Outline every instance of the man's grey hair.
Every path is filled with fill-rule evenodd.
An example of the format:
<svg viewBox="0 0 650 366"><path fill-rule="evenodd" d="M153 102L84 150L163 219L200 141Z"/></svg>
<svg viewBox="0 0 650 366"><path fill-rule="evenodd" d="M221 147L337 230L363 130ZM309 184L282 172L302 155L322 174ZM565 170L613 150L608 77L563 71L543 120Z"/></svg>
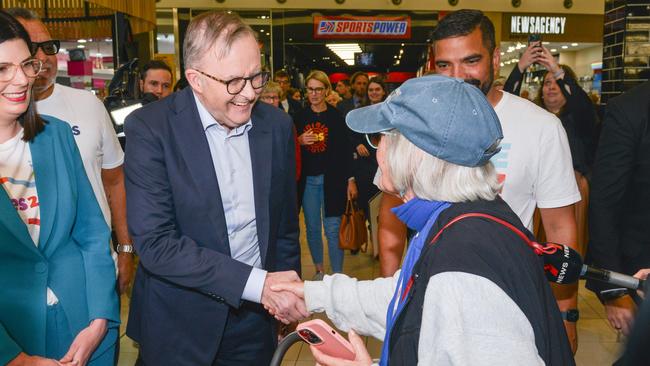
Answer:
<svg viewBox="0 0 650 366"><path fill-rule="evenodd" d="M237 14L225 12L210 11L193 18L188 27L186 33L183 46L183 56L185 68L192 68L196 67L203 56L209 51L214 50L218 60L227 55L234 41L243 37L249 35L257 39L257 35Z"/></svg>
<svg viewBox="0 0 650 366"><path fill-rule="evenodd" d="M6 12L15 18L20 18L26 20L34 20L41 21L40 17L37 13L30 9L24 8L15 7L13 8L5 9Z"/></svg>
<svg viewBox="0 0 650 366"><path fill-rule="evenodd" d="M411 189L416 197L427 200L454 202L463 202L480 200L494 200L499 192L501 185L498 181L496 171L491 162L479 167L469 167L457 165L432 156L415 145L397 131L393 129L390 134L384 137L387 141L386 160L394 187L400 192L405 192Z"/></svg>

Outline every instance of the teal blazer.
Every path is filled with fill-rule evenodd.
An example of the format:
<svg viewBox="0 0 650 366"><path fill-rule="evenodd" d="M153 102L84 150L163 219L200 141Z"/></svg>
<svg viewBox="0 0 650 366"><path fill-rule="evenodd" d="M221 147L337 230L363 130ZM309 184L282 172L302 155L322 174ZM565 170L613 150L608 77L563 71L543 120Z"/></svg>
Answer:
<svg viewBox="0 0 650 366"><path fill-rule="evenodd" d="M42 116L48 122L43 130L30 145L41 214L40 246L36 247L30 237L26 226L20 218L4 189L0 189L0 365L6 364L22 352L32 355L44 355L46 348L46 288L51 287L68 319L73 338L95 318L108 318L109 332L93 355L98 355L115 344L119 322L119 308L115 285L116 281L114 264L110 255L109 244L110 233L85 172L79 152L68 124L54 118Z"/></svg>

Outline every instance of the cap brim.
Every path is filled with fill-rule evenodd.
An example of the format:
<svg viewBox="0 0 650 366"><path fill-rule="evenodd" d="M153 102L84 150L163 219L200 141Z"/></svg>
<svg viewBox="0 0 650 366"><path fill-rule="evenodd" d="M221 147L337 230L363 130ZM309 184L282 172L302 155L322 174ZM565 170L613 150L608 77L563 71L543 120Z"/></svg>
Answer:
<svg viewBox="0 0 650 366"><path fill-rule="evenodd" d="M386 108L383 103L376 104L352 110L346 115L346 123L350 129L358 133L375 133L389 130L394 128L388 119L387 120L382 112L382 108Z"/></svg>

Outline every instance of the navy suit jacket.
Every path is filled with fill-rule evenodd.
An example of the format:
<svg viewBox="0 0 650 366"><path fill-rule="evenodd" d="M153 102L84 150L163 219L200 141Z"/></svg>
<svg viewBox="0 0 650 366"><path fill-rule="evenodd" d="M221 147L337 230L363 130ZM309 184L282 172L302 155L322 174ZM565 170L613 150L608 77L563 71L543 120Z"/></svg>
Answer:
<svg viewBox="0 0 650 366"><path fill-rule="evenodd" d="M128 138L125 164L128 222L140 262L134 285L127 334L142 345L141 352L146 364L194 365L210 364L216 354L226 323L229 310L242 306L241 296L252 267L231 258L225 216L214 166L220 161L212 161L208 144L191 88L187 88L160 101L152 103L131 114L126 120L125 133ZM295 167L295 147L290 117L278 109L264 103L257 103L251 112L252 127L248 133L252 165L256 215L260 252L264 269L271 271L300 270L300 253L296 204Z"/></svg>

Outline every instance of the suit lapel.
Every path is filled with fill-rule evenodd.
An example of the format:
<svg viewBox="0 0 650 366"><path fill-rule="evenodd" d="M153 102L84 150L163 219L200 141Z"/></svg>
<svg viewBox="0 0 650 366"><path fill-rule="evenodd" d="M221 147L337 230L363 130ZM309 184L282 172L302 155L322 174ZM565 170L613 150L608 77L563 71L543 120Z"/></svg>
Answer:
<svg viewBox="0 0 650 366"><path fill-rule="evenodd" d="M177 146L195 184L197 191L188 193L202 196L208 208L208 216L216 231L217 237L217 244L221 249L223 253L230 255L230 249L222 200L216 175L207 139L200 118L194 97L191 88L187 88L177 95L175 103L176 113L170 117L170 124L175 138L178 142Z"/></svg>
<svg viewBox="0 0 650 366"><path fill-rule="evenodd" d="M254 107L252 115L252 128L249 130L248 135L251 158L253 178L256 221L260 253L262 263L265 263L268 248L269 228L269 201L271 178L271 168L273 159L272 152L272 141L271 130L269 124L273 121L268 121L263 118L259 108Z"/></svg>
<svg viewBox="0 0 650 366"><path fill-rule="evenodd" d="M52 142L52 137L48 134L42 133L37 137L38 143L30 143L30 148L32 156L32 162L35 173L35 178L40 209L40 226L39 249L43 253L53 229L55 219L58 195L57 188L57 173L55 168L56 164L51 161L57 159Z"/></svg>

